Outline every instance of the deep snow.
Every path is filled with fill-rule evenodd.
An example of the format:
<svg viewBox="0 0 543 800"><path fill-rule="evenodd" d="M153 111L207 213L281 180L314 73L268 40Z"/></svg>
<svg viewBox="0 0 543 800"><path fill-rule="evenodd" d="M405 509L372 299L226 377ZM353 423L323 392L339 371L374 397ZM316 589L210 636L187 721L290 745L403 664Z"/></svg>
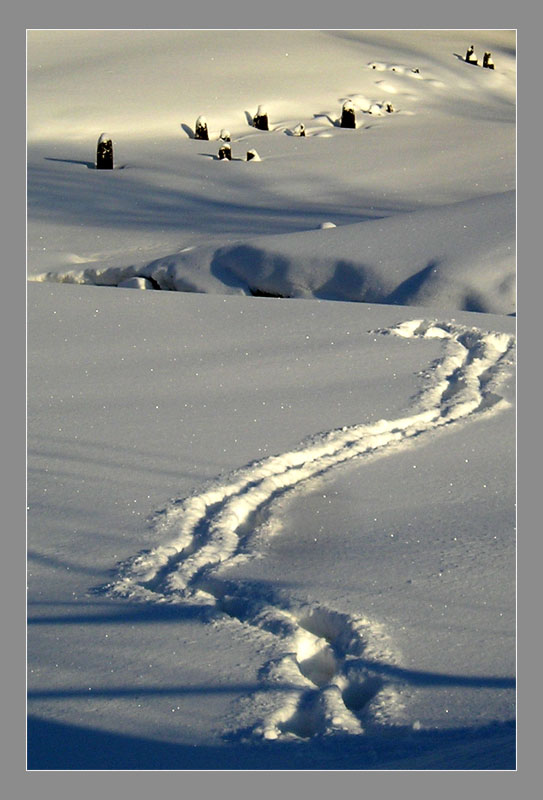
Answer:
<svg viewBox="0 0 543 800"><path fill-rule="evenodd" d="M515 103L514 33L503 31L268 31L80 31L30 31L28 61L28 367L29 767L101 769L513 769L515 764L515 413L514 409ZM104 130L114 134L116 170L95 171L93 148ZM469 43L494 54L495 72L466 64L460 57ZM357 130L343 130L335 124L346 98L357 108ZM233 161L218 161L219 132L231 131ZM255 131L248 122L264 102L272 131ZM210 141L191 139L191 128L200 114L208 118ZM194 76L195 53L206 53L205 67ZM258 50L260 70L247 70ZM252 147L262 160L244 161ZM307 136L290 136L302 122Z"/></svg>
<svg viewBox="0 0 543 800"><path fill-rule="evenodd" d="M29 148L29 268L32 276L112 285L136 275L152 278L165 289L248 294L253 290L286 296L408 304L508 314L515 311L515 64L511 32L359 32L231 31L70 32L69 46L58 49L59 31L36 31L29 34L28 122ZM94 171L96 140L105 126L115 138L115 171ZM491 48L498 66L494 71L465 64L461 44L469 36L480 50ZM269 133L251 128L252 116L263 99L257 95L268 94ZM357 113L356 131L336 126L347 93ZM231 130L233 161L218 160L220 130ZM204 109L211 141L194 140L194 127ZM299 123L305 124L305 138L290 135ZM261 160L246 161L246 152L255 148ZM393 98L393 113L376 108ZM334 231L318 229L329 221L338 226ZM258 70L247 68L258 52ZM84 107L80 100L82 86L87 88Z"/></svg>

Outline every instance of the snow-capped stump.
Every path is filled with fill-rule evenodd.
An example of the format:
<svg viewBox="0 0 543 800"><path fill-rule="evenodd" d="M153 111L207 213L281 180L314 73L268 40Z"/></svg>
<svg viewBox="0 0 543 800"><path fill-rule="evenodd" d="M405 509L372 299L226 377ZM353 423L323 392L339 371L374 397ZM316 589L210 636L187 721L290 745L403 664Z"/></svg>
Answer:
<svg viewBox="0 0 543 800"><path fill-rule="evenodd" d="M218 155L219 160L231 160L232 158L231 148L230 145L225 143L219 148Z"/></svg>
<svg viewBox="0 0 543 800"><path fill-rule="evenodd" d="M261 161L260 157L255 149L250 149L252 150L247 151L246 158L247 162L252 160L257 161Z"/></svg>
<svg viewBox="0 0 543 800"><path fill-rule="evenodd" d="M209 140L209 136L208 132L207 121L205 117L201 115L196 121L194 138L201 140Z"/></svg>
<svg viewBox="0 0 543 800"><path fill-rule="evenodd" d="M301 137L305 137L305 127L302 122L292 130L292 134L295 136Z"/></svg>
<svg viewBox="0 0 543 800"><path fill-rule="evenodd" d="M97 146L96 169L113 169L113 144L112 139L107 133L102 133L99 138Z"/></svg>
<svg viewBox="0 0 543 800"><path fill-rule="evenodd" d="M257 129L267 131L269 130L268 113L263 105L259 105L256 113L253 117L253 126Z"/></svg>
<svg viewBox="0 0 543 800"><path fill-rule="evenodd" d="M352 129L356 128L356 123L354 107L352 101L348 100L344 102L342 109L342 113L340 123L340 127Z"/></svg>
<svg viewBox="0 0 543 800"><path fill-rule="evenodd" d="M483 58L483 67L486 68L494 70L494 63L490 52L485 52Z"/></svg>
<svg viewBox="0 0 543 800"><path fill-rule="evenodd" d="M478 65L478 60L474 52L474 46L472 45L471 44L466 53L465 60L466 62L474 65Z"/></svg>
<svg viewBox="0 0 543 800"><path fill-rule="evenodd" d="M129 288L143 290L151 290L155 288L155 287L151 281L143 277L133 276L135 277L128 278L122 281L118 284L118 288Z"/></svg>
<svg viewBox="0 0 543 800"><path fill-rule="evenodd" d="M221 140L225 142L230 142L231 140L231 136L230 132L226 129L222 129L219 136L220 140Z"/></svg>
<svg viewBox="0 0 543 800"><path fill-rule="evenodd" d="M394 108L392 104L393 103L386 103L385 110L388 113L393 113L395 109Z"/></svg>

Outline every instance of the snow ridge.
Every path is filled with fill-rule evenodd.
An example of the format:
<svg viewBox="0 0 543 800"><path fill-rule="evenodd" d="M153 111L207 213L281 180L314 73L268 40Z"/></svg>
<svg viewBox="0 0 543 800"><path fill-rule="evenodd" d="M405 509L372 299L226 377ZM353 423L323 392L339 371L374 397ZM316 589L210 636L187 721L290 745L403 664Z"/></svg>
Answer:
<svg viewBox="0 0 543 800"><path fill-rule="evenodd" d="M251 734L268 739L301 738L338 733L361 734L368 725L393 720L400 708L399 695L392 683L385 682L371 665L398 663L398 656L378 622L345 614L319 605L298 604L296 600L223 578L224 568L259 556L258 537L272 535L278 526L273 507L278 498L337 467L359 457L388 454L410 445L425 434L505 408L509 403L497 392L513 357L514 337L503 333L487 332L454 324L416 319L370 333L408 338L442 338L444 354L432 367L409 415L400 418L344 427L311 437L296 449L249 464L223 482L218 481L203 492L172 504L157 516L157 532L165 543L142 553L121 566L117 578L105 588L108 594L144 601L206 605L215 614L222 614L271 634L278 653L264 663L260 675L263 684L281 684L277 707L265 712Z"/></svg>

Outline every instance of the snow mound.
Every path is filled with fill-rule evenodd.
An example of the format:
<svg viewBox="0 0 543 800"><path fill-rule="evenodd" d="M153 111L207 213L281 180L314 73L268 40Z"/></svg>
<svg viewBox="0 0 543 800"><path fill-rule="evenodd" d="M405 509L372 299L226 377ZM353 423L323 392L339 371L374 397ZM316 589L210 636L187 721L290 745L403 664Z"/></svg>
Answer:
<svg viewBox="0 0 543 800"><path fill-rule="evenodd" d="M515 314L516 291L515 234L515 194L511 192L450 205L446 208L430 209L333 228L331 223L322 223L320 229L298 233L259 237L221 247L202 245L152 261L137 271L130 267L102 270L98 267L39 275L34 279L61 282L114 285L133 277L147 278L158 288L170 290L238 294L261 294L291 298L308 298L432 307L503 314Z"/></svg>

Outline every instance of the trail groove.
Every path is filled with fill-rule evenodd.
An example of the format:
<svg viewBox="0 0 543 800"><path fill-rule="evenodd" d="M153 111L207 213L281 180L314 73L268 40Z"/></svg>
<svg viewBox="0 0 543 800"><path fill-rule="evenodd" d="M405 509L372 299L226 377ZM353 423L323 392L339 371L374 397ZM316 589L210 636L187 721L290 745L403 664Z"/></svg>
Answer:
<svg viewBox="0 0 543 800"><path fill-rule="evenodd" d="M256 555L254 532L273 528L273 500L340 465L367 454L392 452L433 431L508 406L497 390L512 361L515 337L447 323L430 322L418 319L372 333L410 338L438 338L443 340L443 355L432 367L410 414L400 418L341 428L312 437L293 450L255 462L234 473L230 478L167 508L157 519L163 544L140 554L121 566L116 579L105 588L109 595L162 603L205 604L250 626L265 630L276 636L282 655L267 660L259 673L263 684L292 687L277 692L277 707L256 725L253 734L267 739L308 737L338 733L361 734L369 712L373 720L393 715L397 700L393 684L386 684L367 664L395 661L394 649L379 624L317 605L304 605L222 577L224 568Z"/></svg>

